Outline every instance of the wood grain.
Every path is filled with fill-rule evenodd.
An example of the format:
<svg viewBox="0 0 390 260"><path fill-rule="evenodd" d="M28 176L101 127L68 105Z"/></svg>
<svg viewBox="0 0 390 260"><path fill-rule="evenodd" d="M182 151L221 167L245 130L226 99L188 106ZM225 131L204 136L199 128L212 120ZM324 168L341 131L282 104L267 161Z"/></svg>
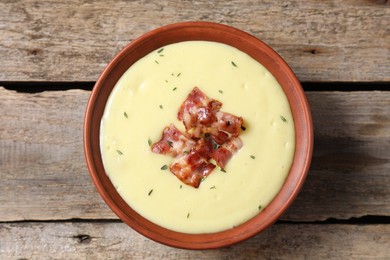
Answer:
<svg viewBox="0 0 390 260"><path fill-rule="evenodd" d="M277 224L251 239L230 247L216 250L192 251L173 248L158 244L136 233L122 223L15 223L13 224L0 224L0 258L5 259L104 259L372 259L385 259L390 257L389 240L390 225L325 225L303 224Z"/></svg>
<svg viewBox="0 0 390 260"><path fill-rule="evenodd" d="M301 193L284 217L291 220L324 220L328 218L336 218L345 219L366 215L390 215L390 209L390 191L390 92L371 91L361 92L309 92L307 95L313 118L315 137L313 159L310 171Z"/></svg>
<svg viewBox="0 0 390 260"><path fill-rule="evenodd" d="M215 1L198 0L192 1L169 1L165 0L153 1L122 1L106 0L94 1L86 0L48 1L23 0L25 1L0 1L0 55L2 59L0 66L0 81L96 81L102 70L115 54L133 39L150 30L170 23L193 20L211 21L230 25L248 32L263 40L277 51L291 66L301 81L369 81L382 82L390 80L390 9L387 1L369 0L353 0L301 1L269 0L253 1L249 0Z"/></svg>
<svg viewBox="0 0 390 260"><path fill-rule="evenodd" d="M0 221L33 220L84 219L112 219L117 218L104 203L96 191L91 181L84 161L82 139L83 115L90 92L82 90L52 91L32 94L20 93L0 88L0 167ZM336 218L345 219L368 215L390 215L390 92L370 91L364 92L307 92L313 115L315 131L315 146L312 166L302 192L289 210L281 219L285 220L309 221Z"/></svg>

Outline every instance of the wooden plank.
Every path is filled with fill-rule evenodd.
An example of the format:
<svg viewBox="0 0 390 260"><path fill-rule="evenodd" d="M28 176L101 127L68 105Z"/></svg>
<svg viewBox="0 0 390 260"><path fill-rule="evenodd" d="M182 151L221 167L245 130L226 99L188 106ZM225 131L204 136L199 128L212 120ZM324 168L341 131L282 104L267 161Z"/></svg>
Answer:
<svg viewBox="0 0 390 260"><path fill-rule="evenodd" d="M87 219L111 219L116 218L97 193L88 174L83 155L82 136L83 115L90 92L82 90L52 91L32 94L20 93L0 88L0 167L0 221L70 219L74 218ZM344 219L368 215L390 215L390 92L384 91L361 92L307 92L313 115L315 130L315 150L311 170L301 193L290 209L281 219L287 220L308 221L340 218Z"/></svg>
<svg viewBox="0 0 390 260"><path fill-rule="evenodd" d="M0 1L0 55L2 59L0 66L0 81L95 81L103 69L116 53L133 39L150 30L170 23L193 20L211 21L227 24L251 33L273 47L291 66L301 81L370 81L381 82L390 80L390 9L387 1L367 0L288 1L282 0L264 1L237 0L212 2L204 0L188 1L169 1L165 0L143 1L117 1L113 0L87 1L70 0L54 1L45 0L41 1L27 0L23 1Z"/></svg>
<svg viewBox="0 0 390 260"><path fill-rule="evenodd" d="M16 223L12 224L0 224L0 259L40 259L44 258L57 259L183 259L352 259L356 258L361 259L385 259L390 257L390 250L388 246L390 242L390 225L325 225L303 224L277 224L251 239L230 247L214 250L192 251L173 248L162 245L145 238L126 226L122 223Z"/></svg>
<svg viewBox="0 0 390 260"><path fill-rule="evenodd" d="M371 91L363 92L309 92L307 95L312 112L315 136L313 159L310 171L301 193L293 205L287 212L284 217L290 220L323 220L331 218L347 219L353 217L359 217L363 215L390 215L390 207L384 205L390 205L390 92ZM382 211L375 207L383 204Z"/></svg>

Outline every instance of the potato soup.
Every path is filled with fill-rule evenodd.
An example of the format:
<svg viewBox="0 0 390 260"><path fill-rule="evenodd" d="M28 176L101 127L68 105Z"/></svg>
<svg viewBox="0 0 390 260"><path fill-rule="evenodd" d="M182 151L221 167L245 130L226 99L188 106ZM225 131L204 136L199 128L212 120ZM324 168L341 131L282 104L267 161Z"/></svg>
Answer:
<svg viewBox="0 0 390 260"><path fill-rule="evenodd" d="M211 233L233 228L255 216L269 204L281 188L291 167L295 148L295 132L293 119L288 101L281 87L273 76L258 62L238 49L220 43L200 41L189 41L164 46L145 56L130 67L118 81L109 98L101 121L100 138L100 146L105 171L121 196L134 210L152 222L168 229L186 233ZM177 119L178 109L194 87L198 88L209 97L222 103L222 111L242 117L244 127L239 136L244 145L230 158L224 170L217 166L201 183L198 188L184 184L166 167L172 164L174 158L151 152L151 144L160 140L164 128L172 124L185 134L185 129L182 122Z"/></svg>

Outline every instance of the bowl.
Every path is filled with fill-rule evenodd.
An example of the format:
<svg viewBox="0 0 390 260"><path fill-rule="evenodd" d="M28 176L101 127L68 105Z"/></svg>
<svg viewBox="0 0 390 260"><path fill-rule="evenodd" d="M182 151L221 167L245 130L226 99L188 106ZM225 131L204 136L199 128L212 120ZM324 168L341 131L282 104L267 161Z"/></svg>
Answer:
<svg viewBox="0 0 390 260"><path fill-rule="evenodd" d="M134 40L115 56L104 70L93 88L86 110L84 125L84 148L87 165L94 185L106 203L119 218L133 229L150 239L169 246L188 249L210 249L228 246L247 239L261 232L274 223L291 204L302 187L310 165L313 146L313 130L310 110L305 95L297 78L284 60L273 50L259 39L247 33L235 28L220 24L208 22L184 22L165 26L151 31ZM155 224L144 218L128 205L120 196L111 182L104 169L99 145L100 123L107 100L114 86L125 71L135 62L149 53L166 45L179 42L192 40L199 40L223 43L234 47L246 53L266 67L273 75L281 86L286 95L290 105L295 125L296 139L295 152L292 165L286 180L278 194L265 209L249 220L234 228L219 232L202 234L190 234L173 231Z"/></svg>

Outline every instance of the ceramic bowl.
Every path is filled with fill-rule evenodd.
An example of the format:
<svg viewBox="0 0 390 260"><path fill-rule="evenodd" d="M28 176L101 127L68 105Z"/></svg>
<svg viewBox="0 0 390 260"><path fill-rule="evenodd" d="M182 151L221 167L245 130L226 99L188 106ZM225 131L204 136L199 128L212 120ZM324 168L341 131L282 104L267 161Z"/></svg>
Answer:
<svg viewBox="0 0 390 260"><path fill-rule="evenodd" d="M190 249L204 249L217 248L231 245L252 237L273 224L292 203L302 186L308 171L312 156L313 140L313 132L311 115L305 95L297 78L287 64L277 53L264 43L255 37L240 30L224 25L207 22L185 22L165 26L149 32L134 40L115 56L104 70L94 87L87 106L84 125L84 147L87 165L93 181L98 191L108 205L118 217L136 231L153 240L174 247ZM258 61L270 71L282 87L289 101L295 125L296 137L296 145L293 163L287 178L279 193L265 209L248 221L234 228L220 232L207 234L189 234L172 231L157 225L144 218L130 207L126 203L117 192L104 170L99 145L100 123L107 100L114 86L125 71L135 62L147 54L165 45L189 40L199 40L219 42L230 45L239 49Z"/></svg>

